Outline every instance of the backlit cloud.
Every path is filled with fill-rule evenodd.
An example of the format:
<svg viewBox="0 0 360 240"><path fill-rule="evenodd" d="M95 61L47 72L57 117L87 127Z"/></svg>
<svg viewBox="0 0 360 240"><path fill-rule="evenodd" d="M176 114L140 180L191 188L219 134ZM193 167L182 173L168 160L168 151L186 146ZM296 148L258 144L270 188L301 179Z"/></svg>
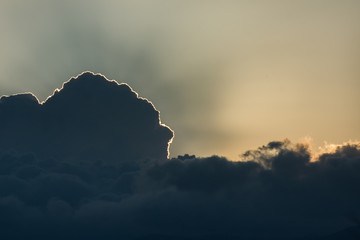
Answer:
<svg viewBox="0 0 360 240"><path fill-rule="evenodd" d="M126 84L119 84L114 81L109 81L102 75L85 72L65 82L62 88L56 91L41 104L32 94L20 94L12 96L5 96L0 99L0 127L1 133L0 144L3 149L25 152L33 152L42 156L51 157L74 157L78 156L95 160L103 158L122 161L144 158L166 158L168 154L168 147L173 136L172 130L160 122L159 113L148 99L141 98Z"/></svg>
<svg viewBox="0 0 360 240"><path fill-rule="evenodd" d="M2 97L0 103L0 239L166 239L188 240L203 239L318 239L333 239L335 235L342 239L351 239L343 236L358 236L360 212L360 193L358 189L360 182L360 143L355 142L343 144L315 156L308 145L303 143L292 143L288 140L271 142L254 150L245 151L242 162L233 162L223 157L215 156L201 158L188 154L167 160L168 145L173 136L172 130L160 123L159 113L149 101L141 98L127 85L108 80L103 76L87 72L71 79L41 104L33 94L24 94Z"/></svg>

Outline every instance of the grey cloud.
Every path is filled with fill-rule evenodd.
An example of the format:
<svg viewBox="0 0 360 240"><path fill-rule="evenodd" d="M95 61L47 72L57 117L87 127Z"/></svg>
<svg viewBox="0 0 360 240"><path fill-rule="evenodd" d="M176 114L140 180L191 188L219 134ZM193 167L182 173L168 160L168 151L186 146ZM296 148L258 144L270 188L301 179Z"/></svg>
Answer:
<svg viewBox="0 0 360 240"><path fill-rule="evenodd" d="M103 76L85 73L67 82L46 101L40 104L32 94L2 97L0 103L0 214L0 239L118 239L141 240L162 239L166 240L221 239L349 239L359 230L356 219L360 217L359 201L360 143L350 143L338 146L334 151L321 154L315 158L308 145L300 143L294 144L288 140L271 142L254 150L250 150L244 153L242 162L233 162L223 157L215 156L201 158L188 154L167 160L167 148L173 133L169 128L159 123L159 113L149 101L140 98L127 86L106 80Z"/></svg>
<svg viewBox="0 0 360 240"><path fill-rule="evenodd" d="M24 152L31 152L48 157L74 157L79 156L95 160L105 157L108 159L121 158L123 162L135 158L166 158L168 145L173 136L173 132L167 127L160 124L160 118L159 113L150 102L142 98L138 98L137 94L126 84L119 84L114 81L109 81L102 76L86 72L65 83L61 90L57 90L44 102L39 104L35 96L28 94L22 94L0 98L0 129L2 133L0 140L1 147L5 150L14 150Z"/></svg>

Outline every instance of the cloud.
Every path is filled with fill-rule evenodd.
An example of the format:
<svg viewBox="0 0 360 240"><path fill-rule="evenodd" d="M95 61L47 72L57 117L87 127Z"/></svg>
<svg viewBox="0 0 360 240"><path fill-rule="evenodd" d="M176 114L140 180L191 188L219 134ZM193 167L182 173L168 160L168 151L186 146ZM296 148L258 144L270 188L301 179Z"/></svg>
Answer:
<svg viewBox="0 0 360 240"><path fill-rule="evenodd" d="M0 239L129 239L133 240L172 239L182 240L205 239L306 239L319 236L329 239L333 236L341 236L358 231L357 220L360 216L360 195L358 188L360 181L360 143L346 143L332 148L317 155L311 152L309 144L292 143L288 140L271 142L254 150L243 153L243 161L233 162L219 156L200 158L188 154L167 160L168 145L173 135L172 130L159 122L159 113L150 102L139 97L129 86L106 80L102 75L95 75L88 72L71 79L44 102L40 104L33 94L24 94L2 97L0 101L0 219Z"/></svg>
<svg viewBox="0 0 360 240"><path fill-rule="evenodd" d="M140 97L126 84L119 84L114 81L109 81L102 75L86 72L65 82L60 90L55 90L53 94L40 104L33 94L21 94L2 97L0 101L0 129L1 133L0 144L3 149L25 152L33 152L42 156L51 157L81 157L96 160L101 160L100 158L112 159L117 161L144 158L166 158L168 154L168 147L173 136L172 130L161 123L159 113L149 101Z"/></svg>

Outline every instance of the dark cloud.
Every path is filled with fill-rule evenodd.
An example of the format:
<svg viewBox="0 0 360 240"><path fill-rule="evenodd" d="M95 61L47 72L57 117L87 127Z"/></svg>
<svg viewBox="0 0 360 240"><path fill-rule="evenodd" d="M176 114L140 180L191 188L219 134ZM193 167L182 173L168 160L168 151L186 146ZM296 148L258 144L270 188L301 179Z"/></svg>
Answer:
<svg viewBox="0 0 360 240"><path fill-rule="evenodd" d="M166 158L168 145L173 136L172 130L160 123L159 113L149 101L139 97L127 84L119 84L114 81L109 81L101 75L94 75L88 71L76 77L71 79L63 85L62 89L58 90L43 103L39 104L38 100L31 94L23 94L1 97L0 102L0 129L1 133L0 146L6 150L10 149L19 152L34 152L40 156L53 157L80 157L96 160L103 158L123 161L144 158Z"/></svg>
<svg viewBox="0 0 360 240"><path fill-rule="evenodd" d="M200 158L188 154L167 160L167 148L172 135L171 130L159 123L159 113L147 100L139 98L127 85L106 80L103 76L86 73L65 83L63 88L40 104L32 94L23 94L0 98L1 125L0 146L0 239L133 239L144 240L259 239L359 239L360 199L360 143L346 143L318 156L312 154L308 145L300 143L294 144L288 140L271 142L256 149L244 153L242 162L233 162L223 157L215 156Z"/></svg>

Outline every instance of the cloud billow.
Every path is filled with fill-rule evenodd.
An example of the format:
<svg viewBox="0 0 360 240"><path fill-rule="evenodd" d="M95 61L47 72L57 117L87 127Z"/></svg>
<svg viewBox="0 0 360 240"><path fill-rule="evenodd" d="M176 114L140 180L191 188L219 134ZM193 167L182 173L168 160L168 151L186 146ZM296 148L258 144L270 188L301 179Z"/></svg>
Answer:
<svg viewBox="0 0 360 240"><path fill-rule="evenodd" d="M360 143L346 143L317 156L312 153L308 145L300 143L294 144L288 140L271 142L254 150L245 151L242 162L233 162L223 157L215 156L201 158L188 154L167 160L168 145L173 135L172 130L159 122L159 113L149 101L139 98L129 86L106 80L103 76L88 72L71 79L43 103L39 103L36 97L31 94L24 94L2 97L0 103L0 221L0 239L114 239L145 240L162 239L166 240L237 239L357 239L359 231L358 223L360 216L360 193L358 189L360 182Z"/></svg>
<svg viewBox="0 0 360 240"><path fill-rule="evenodd" d="M86 72L65 82L61 90L57 90L44 102L40 104L32 94L21 94L12 96L2 97L0 101L0 112L1 116L0 125L1 134L0 141L1 148L5 150L12 150L24 152L33 152L39 155L49 157L84 157L94 159L103 158L121 160L147 158L166 158L168 154L167 150L174 133L167 127L160 123L159 113L149 101L139 97L128 85L110 81L101 75Z"/></svg>

